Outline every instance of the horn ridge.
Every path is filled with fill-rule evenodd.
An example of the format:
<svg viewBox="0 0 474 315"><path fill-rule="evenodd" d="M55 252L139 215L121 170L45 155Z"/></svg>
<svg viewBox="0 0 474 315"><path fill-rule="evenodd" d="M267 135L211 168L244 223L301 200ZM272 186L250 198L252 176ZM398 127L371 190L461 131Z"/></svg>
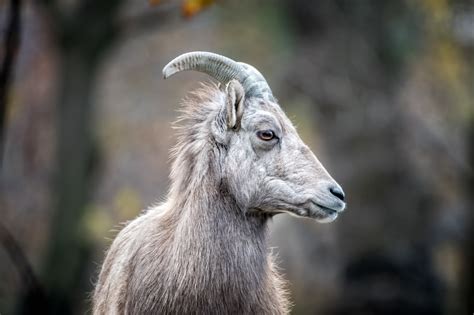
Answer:
<svg viewBox="0 0 474 315"><path fill-rule="evenodd" d="M271 90L262 74L252 66L245 63L237 62L227 57L215 53L200 51L195 51L182 54L171 61L163 68L163 75L165 79L181 71L193 70L205 73L211 76L224 85L233 79L235 79L241 83L245 91L246 96L251 97L259 97L266 98L274 102L274 99Z"/></svg>
<svg viewBox="0 0 474 315"><path fill-rule="evenodd" d="M193 70L206 73L220 82L226 85L231 79L243 80L244 78L243 68L238 63L231 59L214 53L197 51L183 54L174 59L165 66L163 70L163 75L165 79L181 71Z"/></svg>

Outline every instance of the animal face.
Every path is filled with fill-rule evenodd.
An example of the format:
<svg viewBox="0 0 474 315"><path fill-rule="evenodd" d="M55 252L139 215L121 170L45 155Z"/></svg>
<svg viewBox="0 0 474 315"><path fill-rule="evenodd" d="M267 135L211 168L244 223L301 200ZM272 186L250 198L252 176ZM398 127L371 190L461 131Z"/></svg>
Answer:
<svg viewBox="0 0 474 315"><path fill-rule="evenodd" d="M241 208L251 212L275 214L285 212L298 216L313 218L321 222L330 222L336 219L338 214L345 209L344 194L340 186L335 182L315 156L299 137L294 127L276 102L271 90L262 74L252 66L217 54L206 52L190 52L178 56L164 67L163 74L166 79L179 71L192 70L207 73L221 83L225 90L219 103L216 114L211 123L210 130L217 147L222 146L214 158L220 178Z"/></svg>
<svg viewBox="0 0 474 315"><path fill-rule="evenodd" d="M320 222L330 222L336 219L338 214L345 209L344 194L341 188L329 174L308 147L301 139L291 122L277 104L271 101L258 98L252 98L244 99L242 86L236 81L231 81L226 90L226 126L225 134L215 138L221 139L227 148L225 155L222 159L223 169L223 177L230 191L240 206L253 212L277 213L286 212L297 216L313 218ZM217 131L225 128L216 128ZM218 120L223 122L222 118Z"/></svg>

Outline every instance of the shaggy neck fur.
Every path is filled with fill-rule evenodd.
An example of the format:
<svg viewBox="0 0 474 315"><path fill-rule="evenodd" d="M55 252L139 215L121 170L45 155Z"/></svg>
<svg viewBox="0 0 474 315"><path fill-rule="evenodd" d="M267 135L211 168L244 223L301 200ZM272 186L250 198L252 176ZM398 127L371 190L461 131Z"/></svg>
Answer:
<svg viewBox="0 0 474 315"><path fill-rule="evenodd" d="M266 243L266 234L267 217L248 214L246 210L241 208L228 190L221 168L226 155L226 147L213 140L209 126L222 113L221 108L224 103L224 94L215 87L206 87L194 94L197 99L187 100L183 113L178 144L173 152L174 160L171 176L173 180L167 202L160 207L151 209L139 218L131 222L117 237L108 254L103 266L95 294L95 314L121 313L140 314L286 314L288 305L284 284L276 271ZM111 306L111 300L116 302Z"/></svg>
<svg viewBox="0 0 474 315"><path fill-rule="evenodd" d="M227 188L226 179L221 177L223 173L221 168L226 154L226 147L213 140L210 127L213 121L220 118L224 95L218 89L208 89L194 93L197 99L192 101L188 100L181 121L182 127L177 146L174 151L175 159L173 164L171 178L179 179L172 183L169 199L169 219L175 222L169 226L175 237L173 242L174 246L171 264L176 264L187 277L182 279L180 284L186 291L186 299L196 289L194 297L196 304L189 309L200 309L202 313L226 313L230 309L237 313L266 313L279 314L283 308L278 309L282 301L277 291L281 285L269 257L266 239L268 217L249 215L246 210L239 207Z"/></svg>

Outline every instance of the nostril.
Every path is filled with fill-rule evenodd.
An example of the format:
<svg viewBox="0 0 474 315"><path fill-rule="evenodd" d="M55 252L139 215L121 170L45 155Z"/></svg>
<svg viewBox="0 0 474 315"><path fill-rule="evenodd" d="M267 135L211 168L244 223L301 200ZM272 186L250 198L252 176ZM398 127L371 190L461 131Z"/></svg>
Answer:
<svg viewBox="0 0 474 315"><path fill-rule="evenodd" d="M344 201L345 197L345 195L342 189L338 186L334 186L329 189L332 194L341 200Z"/></svg>

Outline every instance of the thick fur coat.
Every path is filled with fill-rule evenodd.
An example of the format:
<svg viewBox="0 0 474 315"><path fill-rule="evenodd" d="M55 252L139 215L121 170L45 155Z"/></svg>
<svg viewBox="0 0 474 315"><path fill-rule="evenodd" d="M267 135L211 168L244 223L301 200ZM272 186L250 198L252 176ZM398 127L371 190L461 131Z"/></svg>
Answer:
<svg viewBox="0 0 474 315"><path fill-rule="evenodd" d="M229 192L228 184L222 174L225 147L213 140L210 127L222 112L226 95L215 86L205 86L185 101L182 118L179 122L179 142L173 152L174 160L171 177L173 181L167 202L144 212L141 216L129 223L118 235L107 253L93 297L93 314L287 314L289 305L283 281L277 271L266 244L266 232L269 215L243 211Z"/></svg>
<svg viewBox="0 0 474 315"><path fill-rule="evenodd" d="M193 94L184 102L182 119L178 122L179 138L172 155L174 160L170 177L172 182L166 203L150 209L131 222L120 232L111 246L102 267L93 297L93 314L288 314L289 304L284 283L277 271L266 240L268 222L273 215L284 212L325 222L333 221L345 207L342 190L300 138L291 122L274 100L246 96L240 83L233 80L222 90L213 85L204 86Z"/></svg>

